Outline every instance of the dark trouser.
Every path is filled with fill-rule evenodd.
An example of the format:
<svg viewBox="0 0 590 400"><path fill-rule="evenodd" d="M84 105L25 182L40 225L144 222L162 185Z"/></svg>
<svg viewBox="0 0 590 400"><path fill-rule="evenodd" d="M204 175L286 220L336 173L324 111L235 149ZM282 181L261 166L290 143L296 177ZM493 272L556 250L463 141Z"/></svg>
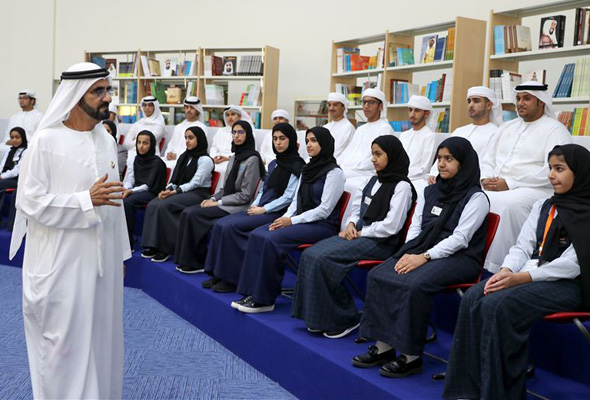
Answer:
<svg viewBox="0 0 590 400"><path fill-rule="evenodd" d="M370 238L363 237L350 241L337 236L333 236L317 243L304 251L301 257L297 276L297 280L292 305L292 316L304 320L306 326L323 331L340 331L356 325L361 319L353 299L345 283L346 276L355 266L360 259L385 259L391 256L395 248L391 246Z"/></svg>
<svg viewBox="0 0 590 400"><path fill-rule="evenodd" d="M205 271L221 279L234 285L238 283L250 233L257 227L273 222L279 215L275 213L256 215L249 215L244 211L226 216L217 221L211 231L211 238L207 254L205 265Z"/></svg>
<svg viewBox="0 0 590 400"><path fill-rule="evenodd" d="M217 206L213 207L202 207L198 205L184 209L181 214L178 232L178 240L175 249L175 262L180 265L196 268L203 267L207 253L207 235L218 219L230 214Z"/></svg>
<svg viewBox="0 0 590 400"><path fill-rule="evenodd" d="M239 281L237 292L246 295L251 295L255 302L268 305L273 304L281 291L281 284L284 274L284 266L283 259L288 253L299 245L305 243L313 243L333 235L337 234L337 228L322 221L320 222L297 224L271 231L268 230L269 223L254 230L250 235Z"/></svg>
<svg viewBox="0 0 590 400"><path fill-rule="evenodd" d="M16 189L18 184L18 177L16 178L0 179L0 206L1 208L4 204L6 193L6 189ZM8 214L8 218L7 227L11 232L14 222L15 215L16 207L15 209L16 196L17 192L15 191L11 193L9 209Z"/></svg>
<svg viewBox="0 0 590 400"><path fill-rule="evenodd" d="M180 216L183 210L188 207L199 205L208 195L208 188L195 189L196 190L171 196L163 200L156 198L149 202L145 215L142 236L142 246L148 248L153 248L158 250L167 254L174 254L178 235Z"/></svg>
<svg viewBox="0 0 590 400"><path fill-rule="evenodd" d="M534 282L515 286L484 296L483 291L486 281L482 282L468 290L461 302L458 319L453 338L453 344L446 375L444 394L445 399L474 398L491 399L523 399L526 395L526 369L528 361L528 342L530 330L534 322L551 313L563 311L578 311L581 307L581 287L578 280L565 280Z"/></svg>
<svg viewBox="0 0 590 400"><path fill-rule="evenodd" d="M130 244L133 250L134 236L133 234L135 226L135 215L138 210L149 202L157 196L151 192L147 191L133 193L124 199L123 201L128 232Z"/></svg>
<svg viewBox="0 0 590 400"><path fill-rule="evenodd" d="M476 279L482 267L478 262L471 258L461 254L456 254L449 257L433 260L406 274L399 274L393 269L398 259L392 258L371 270L368 275L367 286L367 294L361 324L360 335L384 342L405 354L412 355L421 355L424 348L430 316L432 296L440 292L448 285L469 282Z"/></svg>

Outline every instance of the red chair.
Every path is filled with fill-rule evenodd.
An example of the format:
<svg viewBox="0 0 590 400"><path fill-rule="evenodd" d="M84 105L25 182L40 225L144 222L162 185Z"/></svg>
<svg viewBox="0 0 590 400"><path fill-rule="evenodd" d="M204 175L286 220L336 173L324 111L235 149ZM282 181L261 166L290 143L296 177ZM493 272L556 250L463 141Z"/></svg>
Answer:
<svg viewBox="0 0 590 400"><path fill-rule="evenodd" d="M166 143L166 139L167 138L163 137L160 142L159 145L159 149L160 153L161 153L164 147L165 141Z"/></svg>
<svg viewBox="0 0 590 400"><path fill-rule="evenodd" d="M220 173L216 171L214 171L212 176L211 183L210 193L211 195L215 194L216 189L220 178Z"/></svg>
<svg viewBox="0 0 590 400"><path fill-rule="evenodd" d="M125 136L126 135L120 135L119 141L118 144L122 145L124 144Z"/></svg>
<svg viewBox="0 0 590 400"><path fill-rule="evenodd" d="M171 168L167 167L166 170L166 183L168 183L170 179L171 173L172 172Z"/></svg>
<svg viewBox="0 0 590 400"><path fill-rule="evenodd" d="M578 329L588 343L590 344L590 334L586 328L581 322L590 320L590 312L557 312L544 317L544 320L556 323L573 323Z"/></svg>

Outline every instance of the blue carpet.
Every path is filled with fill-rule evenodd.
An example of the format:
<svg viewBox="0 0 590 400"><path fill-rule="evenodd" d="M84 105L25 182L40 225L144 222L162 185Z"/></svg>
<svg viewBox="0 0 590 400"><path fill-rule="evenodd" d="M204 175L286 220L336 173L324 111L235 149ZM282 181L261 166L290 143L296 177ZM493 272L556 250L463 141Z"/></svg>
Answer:
<svg viewBox="0 0 590 400"><path fill-rule="evenodd" d="M129 399L294 399L291 394L186 321L167 309L138 289L125 288L124 328L125 332L125 360L123 397ZM21 270L0 265L0 399L30 399L32 396L24 336L21 306Z"/></svg>

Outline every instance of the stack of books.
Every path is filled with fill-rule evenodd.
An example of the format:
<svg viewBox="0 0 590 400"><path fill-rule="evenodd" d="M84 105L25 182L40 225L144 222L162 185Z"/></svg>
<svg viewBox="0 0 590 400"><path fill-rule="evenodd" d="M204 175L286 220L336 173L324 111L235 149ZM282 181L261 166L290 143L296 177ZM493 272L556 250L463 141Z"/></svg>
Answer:
<svg viewBox="0 0 590 400"><path fill-rule="evenodd" d="M563 123L573 136L586 136L587 134L589 122L588 115L588 108L575 108L573 112L567 111L563 111L558 114L558 120Z"/></svg>
<svg viewBox="0 0 590 400"><path fill-rule="evenodd" d="M532 46L530 28L525 26L517 25L499 25L494 27L494 49L496 55L527 51L532 51Z"/></svg>
<svg viewBox="0 0 590 400"><path fill-rule="evenodd" d="M352 71L361 71L380 68L383 68L384 56L384 43L379 47L375 56L362 56L360 53L360 49L356 47L344 47L336 49L337 65L337 72L340 73Z"/></svg>
<svg viewBox="0 0 590 400"><path fill-rule="evenodd" d="M553 94L553 98L582 97L588 97L590 94L590 57L578 58L575 63L569 63L564 66Z"/></svg>
<svg viewBox="0 0 590 400"><path fill-rule="evenodd" d="M590 44L590 8L576 8L576 13L574 31L574 46L581 45L585 45Z"/></svg>

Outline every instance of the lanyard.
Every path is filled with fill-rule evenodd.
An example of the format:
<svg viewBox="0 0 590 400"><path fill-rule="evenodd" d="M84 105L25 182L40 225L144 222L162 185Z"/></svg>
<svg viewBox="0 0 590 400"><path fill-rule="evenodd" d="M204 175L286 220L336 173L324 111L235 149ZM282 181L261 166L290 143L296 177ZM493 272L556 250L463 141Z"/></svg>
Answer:
<svg viewBox="0 0 590 400"><path fill-rule="evenodd" d="M555 205L552 205L552 206L550 210L549 215L546 222L543 239L541 245L539 249L539 257L541 257L545 241L552 222L553 221L556 209Z"/></svg>

